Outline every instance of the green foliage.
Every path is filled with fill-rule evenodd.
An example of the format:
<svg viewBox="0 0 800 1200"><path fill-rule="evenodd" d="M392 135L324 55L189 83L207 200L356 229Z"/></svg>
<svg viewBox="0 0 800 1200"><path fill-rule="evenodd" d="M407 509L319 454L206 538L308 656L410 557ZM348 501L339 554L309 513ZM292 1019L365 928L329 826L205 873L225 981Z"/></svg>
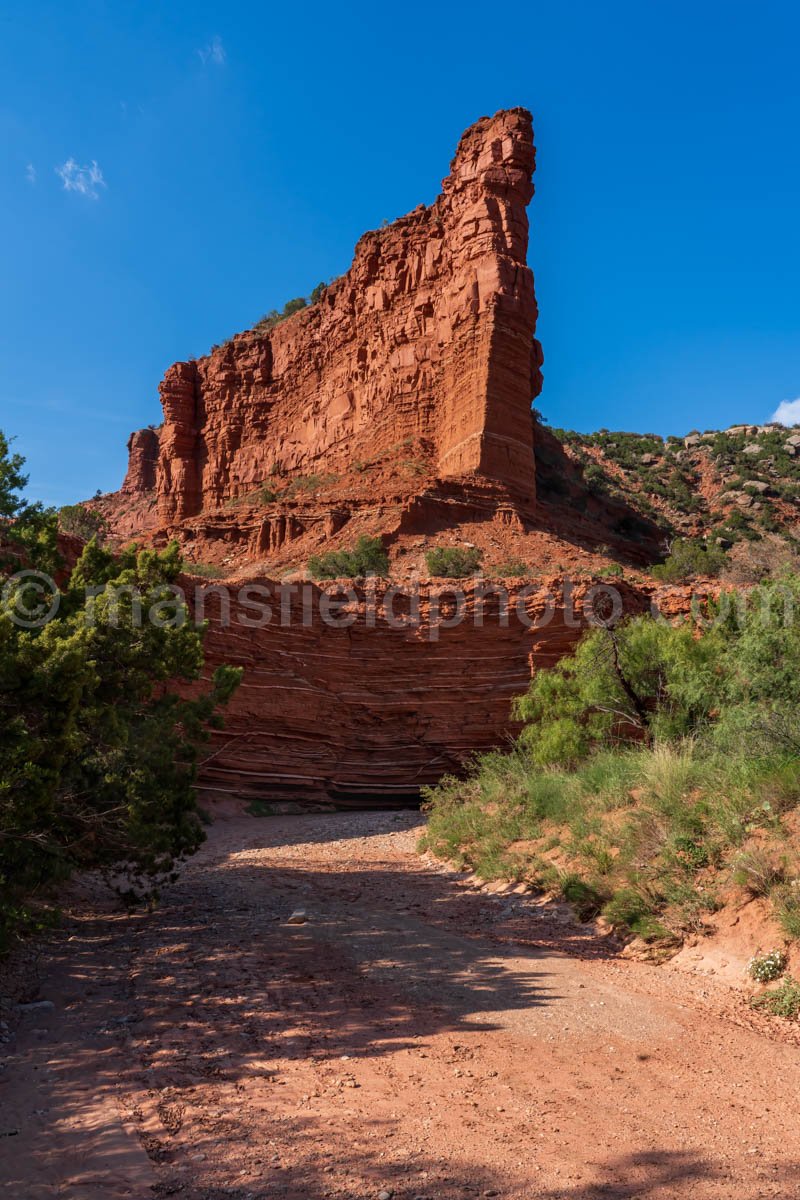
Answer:
<svg viewBox="0 0 800 1200"><path fill-rule="evenodd" d="M476 547L447 547L441 546L432 549L425 554L427 568L430 576L434 577L455 578L461 578L477 574L480 568L483 553Z"/></svg>
<svg viewBox="0 0 800 1200"><path fill-rule="evenodd" d="M591 462L584 468L584 477L585 481L594 492L601 492L607 488L609 483L608 477L599 464L595 462Z"/></svg>
<svg viewBox="0 0 800 1200"><path fill-rule="evenodd" d="M706 915L717 907L713 873L723 882L732 877L753 895L766 896L787 938L800 940L800 856L784 815L800 807L800 576L787 574L752 589L746 603L709 605L701 629L688 621L674 626L645 615L587 633L572 653L550 669L538 672L514 709L524 728L511 753L480 756L466 780L447 779L425 794L429 813L428 844L433 851L473 864L486 857L549 890L559 890L566 878L580 912L584 886L602 898L606 918L650 941L702 928Z"/></svg>
<svg viewBox="0 0 800 1200"><path fill-rule="evenodd" d="M648 918L652 917L652 904L648 902L646 898L633 888L623 888L616 892L603 908L603 915L612 925L624 927L636 932Z"/></svg>
<svg viewBox="0 0 800 1200"><path fill-rule="evenodd" d="M762 496L760 509L746 514L734 509L727 517L723 511L710 512L702 490L703 464L711 465L721 477L723 491L750 490L757 480L769 485L769 495L793 502L800 493L800 456L789 453L785 445L788 430L779 427L754 433L704 433L700 445L686 450L682 438L668 437L665 441L653 434L636 434L602 429L589 435L561 429L552 430L583 467L585 481L593 493L621 498L669 531L690 529L686 516L694 518L694 529L701 528L711 543L717 535L729 541L758 541L765 531L790 542L794 523L791 510ZM743 453L750 444L758 445L758 454ZM677 565L689 569L688 578L697 571L685 562Z"/></svg>
<svg viewBox="0 0 800 1200"><path fill-rule="evenodd" d="M322 487L335 483L339 477L334 474L327 474L316 473L306 476L297 476L289 483L284 492L285 498L290 498L298 493L308 493L316 491Z"/></svg>
<svg viewBox="0 0 800 1200"><path fill-rule="evenodd" d="M252 328L252 333L263 334L301 310L308 306L308 301L301 296L287 301L282 310L273 309L263 316Z"/></svg>
<svg viewBox="0 0 800 1200"><path fill-rule="evenodd" d="M561 893L568 902L573 905L580 920L587 921L598 915L603 907L603 896L596 888L589 884L576 873L569 873L561 878L560 885Z"/></svg>
<svg viewBox="0 0 800 1200"><path fill-rule="evenodd" d="M60 593L58 613L40 628L24 629L13 618L16 595L12 591L0 608L0 945L3 949L27 927L36 927L61 882L77 869L123 870L130 893L150 894L181 856L194 850L203 838L193 789L198 745L237 685L239 672L219 667L210 686L201 687L203 629L194 626L173 589L182 564L176 544L159 553L131 548L117 558L91 539ZM48 571L56 527L54 513L45 522L44 510L24 505L14 494L20 485L19 464L9 459L7 442L0 443L0 478L7 490L0 502L16 517L12 533L24 551L26 567ZM174 689L181 682L195 684L190 699Z"/></svg>
<svg viewBox="0 0 800 1200"><path fill-rule="evenodd" d="M783 879L783 870L770 855L759 849L752 849L740 854L733 863L732 877L734 882L754 896L768 896L777 883Z"/></svg>
<svg viewBox="0 0 800 1200"><path fill-rule="evenodd" d="M702 721L714 699L715 646L713 637L697 640L688 624L675 627L641 617L626 621L614 630L599 628L586 634L572 654L564 657L550 670L536 673L527 693L515 701L515 716L527 724L520 738L537 765L575 764L600 745L686 735Z"/></svg>
<svg viewBox="0 0 800 1200"><path fill-rule="evenodd" d="M0 430L0 571L22 561L35 564L37 569L50 573L57 571L62 564L57 545L58 524L55 510L42 505L25 501L20 494L29 481L24 473L24 459L20 454L10 452L11 440Z"/></svg>
<svg viewBox="0 0 800 1200"><path fill-rule="evenodd" d="M763 983L772 982L780 977L786 968L788 960L786 955L783 951L778 949L763 955L759 954L754 955L750 960L747 967L747 973L753 980Z"/></svg>
<svg viewBox="0 0 800 1200"><path fill-rule="evenodd" d="M775 888L771 894L771 899L779 922L786 936L792 940L800 940L800 891L790 883L784 883Z"/></svg>
<svg viewBox="0 0 800 1200"><path fill-rule="evenodd" d="M319 303L327 290L327 286L324 282L320 282L310 293L309 302L312 305Z"/></svg>
<svg viewBox="0 0 800 1200"><path fill-rule="evenodd" d="M364 535L359 537L353 550L332 551L309 559L308 569L313 578L320 579L355 578L373 575L384 576L388 575L389 567L388 555L380 537L371 537Z"/></svg>
<svg viewBox="0 0 800 1200"><path fill-rule="evenodd" d="M297 297L286 302L282 314L283 318L287 318L307 307L308 303L307 299L303 297Z"/></svg>
<svg viewBox="0 0 800 1200"><path fill-rule="evenodd" d="M209 579L219 579L224 578L226 573L223 567L217 564L203 563L188 563L186 566L186 573Z"/></svg>
<svg viewBox="0 0 800 1200"><path fill-rule="evenodd" d="M792 976L787 975L778 987L770 990L752 999L751 1003L753 1007L762 1008L771 1014L785 1019L794 1020L800 1015L800 983L794 980Z"/></svg>
<svg viewBox="0 0 800 1200"><path fill-rule="evenodd" d="M699 577L717 577L726 561L726 556L720 548L701 542L684 539L680 539L673 543L668 557L665 562L652 568L652 573L655 578L667 582L677 582Z"/></svg>
<svg viewBox="0 0 800 1200"><path fill-rule="evenodd" d="M60 531L88 542L93 536L100 538L106 526L106 522L102 514L81 504L63 506L58 513L58 526Z"/></svg>
<svg viewBox="0 0 800 1200"><path fill-rule="evenodd" d="M513 558L488 567L489 574L497 576L501 578L526 578L530 576L531 572L529 566L522 560L517 558Z"/></svg>
<svg viewBox="0 0 800 1200"><path fill-rule="evenodd" d="M28 478L23 472L24 458L18 453L11 453L10 440L0 430L0 521L9 521L27 506L19 494L27 484Z"/></svg>

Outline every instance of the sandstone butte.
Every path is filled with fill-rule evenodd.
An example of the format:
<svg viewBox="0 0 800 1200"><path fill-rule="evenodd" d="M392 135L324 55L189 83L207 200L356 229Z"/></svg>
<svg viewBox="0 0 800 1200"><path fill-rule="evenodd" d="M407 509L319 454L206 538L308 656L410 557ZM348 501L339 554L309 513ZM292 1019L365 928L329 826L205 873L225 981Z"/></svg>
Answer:
<svg viewBox="0 0 800 1200"><path fill-rule="evenodd" d="M115 538L161 545L177 537L189 562L219 567L227 582L208 586L209 661L244 665L244 680L202 771L202 788L265 801L290 798L354 804L407 800L446 771L458 771L471 753L500 744L514 730L509 709L537 666L553 663L578 638L590 574L606 561L610 546L633 566L653 561L656 533L640 515L592 496L553 436L535 422L530 407L543 386L533 276L526 260L535 159L531 115L518 107L478 121L463 135L437 201L359 239L350 269L325 289L320 300L274 326L242 332L203 358L170 366L160 386L164 424L132 434L124 486L100 503ZM435 623L449 612L441 581L424 581L416 627L368 616L364 585L356 587L338 627L322 621L318 605L333 588L313 589L312 617L303 619L299 585L288 602L291 623L273 620L257 629L242 623L241 587L256 584L273 593L276 579L298 578L311 553L349 547L364 533L383 537L395 582L425 575L424 552L434 545L479 546L487 575L504 575L509 558L526 561L539 576L537 587L511 582L512 600L529 619L503 621L497 602L482 603L477 583L466 585L463 619ZM572 601L579 620L573 620L560 598L565 577L579 569L583 574ZM628 611L647 606L647 587L619 587ZM548 591L556 597L555 612L539 629L530 624L546 612Z"/></svg>

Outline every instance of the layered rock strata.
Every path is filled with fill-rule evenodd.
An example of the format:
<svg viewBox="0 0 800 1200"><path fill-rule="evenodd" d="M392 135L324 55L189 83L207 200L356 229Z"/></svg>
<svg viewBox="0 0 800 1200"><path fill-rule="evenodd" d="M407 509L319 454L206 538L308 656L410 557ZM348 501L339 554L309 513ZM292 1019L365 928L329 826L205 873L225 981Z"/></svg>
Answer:
<svg viewBox="0 0 800 1200"><path fill-rule="evenodd" d="M423 440L429 445L431 470L438 479L463 480L476 476L491 480L528 511L535 500L530 404L540 388L540 352L534 338L536 311L532 273L526 262L534 154L531 119L526 110L513 109L479 121L463 135L441 194L431 207L422 206L383 229L362 236L349 271L326 288L321 300L268 330L240 334L202 359L174 364L160 386L164 423L156 438L151 430L133 434L125 494L157 492L159 522L174 531L184 519L247 495L278 473L284 478L330 473L344 476L365 460Z"/></svg>
<svg viewBox="0 0 800 1200"><path fill-rule="evenodd" d="M551 665L572 647L591 621L607 616L608 584L595 579L565 592L563 581L556 577L534 585L519 582L508 587L477 581L368 588L363 585L293 585L290 589L267 580L253 580L240 589L227 584L207 589L202 613L210 622L207 646L210 664L225 662L244 667L243 681L202 769L203 790L263 801L302 799L346 806L416 800L421 786L435 782L445 772L459 772L474 753L496 746L516 730L511 718L512 699L526 689L533 670ZM645 595L621 582L615 590L626 612L642 611L650 603ZM270 609L270 620L264 621L263 605Z"/></svg>

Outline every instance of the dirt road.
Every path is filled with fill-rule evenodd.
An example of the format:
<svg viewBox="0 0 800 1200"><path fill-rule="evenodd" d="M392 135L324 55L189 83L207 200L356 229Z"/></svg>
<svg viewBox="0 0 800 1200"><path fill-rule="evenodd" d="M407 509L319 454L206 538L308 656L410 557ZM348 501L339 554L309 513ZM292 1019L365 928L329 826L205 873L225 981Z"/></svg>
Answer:
<svg viewBox="0 0 800 1200"><path fill-rule="evenodd" d="M609 942L526 896L490 896L415 856L419 815L374 813L223 819L214 824L208 842L154 912L127 917L96 906L74 913L64 936L45 948L36 1006L20 1013L16 1035L1 1049L0 1188L15 1200L112 1200L177 1195L187 1200L342 1197L446 1200L486 1196L548 1200L798 1197L800 1193L800 1058L791 1029L751 1013L735 994L710 981L616 958ZM296 909L306 910L306 924L286 923Z"/></svg>

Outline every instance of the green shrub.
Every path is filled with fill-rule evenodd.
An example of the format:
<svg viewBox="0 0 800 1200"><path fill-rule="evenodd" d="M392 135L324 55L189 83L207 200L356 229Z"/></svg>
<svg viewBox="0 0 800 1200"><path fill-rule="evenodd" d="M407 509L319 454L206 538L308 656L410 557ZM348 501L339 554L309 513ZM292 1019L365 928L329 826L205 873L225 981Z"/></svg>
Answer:
<svg viewBox="0 0 800 1200"><path fill-rule="evenodd" d="M262 317L252 328L252 333L262 334L268 331L296 313L307 307L308 301L302 297L297 297L286 302L282 310L273 309Z"/></svg>
<svg viewBox="0 0 800 1200"><path fill-rule="evenodd" d="M707 545L703 542L680 539L673 544L669 555L663 564L652 567L652 573L655 578L667 582L677 582L693 578L697 576L714 577L718 575L726 561L726 556L719 547Z"/></svg>
<svg viewBox="0 0 800 1200"><path fill-rule="evenodd" d="M603 906L603 898L596 888L587 883L578 875L574 873L569 873L560 880L560 888L564 897L575 909L580 921L587 921L598 915Z"/></svg>
<svg viewBox="0 0 800 1200"><path fill-rule="evenodd" d="M297 476L291 480L285 490L285 497L290 498L298 492L305 493L315 492L321 488L335 483L339 477L335 474L313 473L307 476Z"/></svg>
<svg viewBox="0 0 800 1200"><path fill-rule="evenodd" d="M195 626L172 588L184 565L175 542L161 553L131 547L116 557L92 538L60 589L58 611L40 628L22 628L13 617L20 594L10 585L0 591L0 705L5 712L0 728L0 947L5 950L26 929L39 927L65 880L76 870L125 871L131 895L155 895L159 879L171 874L180 858L196 849L203 837L194 788L198 745L239 682L240 673L221 666L209 685L204 685L203 629ZM21 476L0 434L0 515L13 513L14 525L4 530L31 568L52 573L58 526L56 514L24 503L15 493ZM189 684L191 699L179 692Z"/></svg>
<svg viewBox="0 0 800 1200"><path fill-rule="evenodd" d="M653 910L651 904L638 892L631 888L624 888L617 891L605 904L602 911L604 917L614 926L621 926L633 930L642 919L651 915Z"/></svg>
<svg viewBox="0 0 800 1200"><path fill-rule="evenodd" d="M435 547L426 553L425 557L429 575L433 577L456 578L461 578L477 574L480 568L483 553L475 547Z"/></svg>
<svg viewBox="0 0 800 1200"><path fill-rule="evenodd" d="M735 883L744 888L754 897L767 896L783 878L783 868L775 863L772 857L762 850L754 849L739 855L733 866L732 876Z"/></svg>
<svg viewBox="0 0 800 1200"><path fill-rule="evenodd" d="M792 1020L797 1018L800 1013L800 983L797 982L788 974L778 987L751 999L751 1006L765 1009L772 1015Z"/></svg>
<svg viewBox="0 0 800 1200"><path fill-rule="evenodd" d="M187 573L210 579L223 579L226 573L223 567L217 564L201 563L190 563L186 565Z"/></svg>
<svg viewBox="0 0 800 1200"><path fill-rule="evenodd" d="M81 504L63 506L58 512L58 525L61 532L77 537L88 542L93 537L101 537L107 526L106 520L99 512Z"/></svg>
<svg viewBox="0 0 800 1200"><path fill-rule="evenodd" d="M488 567L488 573L502 578L527 578L530 574L530 569L527 564L520 559L513 558Z"/></svg>
<svg viewBox="0 0 800 1200"><path fill-rule="evenodd" d="M310 293L309 302L312 306L320 302L327 289L327 285L323 282L320 282Z"/></svg>
<svg viewBox="0 0 800 1200"><path fill-rule="evenodd" d="M287 318L307 307L308 301L303 297L297 297L286 302L283 310L282 317Z"/></svg>
<svg viewBox="0 0 800 1200"><path fill-rule="evenodd" d="M774 890L770 897L776 913L778 921L787 937L793 940L800 940L800 890L788 883L779 886Z"/></svg>
<svg viewBox="0 0 800 1200"><path fill-rule="evenodd" d="M353 550L333 551L309 558L308 569L312 577L319 579L354 578L372 575L387 576L389 571L389 559L380 537L370 537L366 535L359 537Z"/></svg>
<svg viewBox="0 0 800 1200"><path fill-rule="evenodd" d="M787 955L781 950L774 950L764 955L756 954L750 960L747 966L747 973L753 980L763 983L772 982L782 976L787 964Z"/></svg>

